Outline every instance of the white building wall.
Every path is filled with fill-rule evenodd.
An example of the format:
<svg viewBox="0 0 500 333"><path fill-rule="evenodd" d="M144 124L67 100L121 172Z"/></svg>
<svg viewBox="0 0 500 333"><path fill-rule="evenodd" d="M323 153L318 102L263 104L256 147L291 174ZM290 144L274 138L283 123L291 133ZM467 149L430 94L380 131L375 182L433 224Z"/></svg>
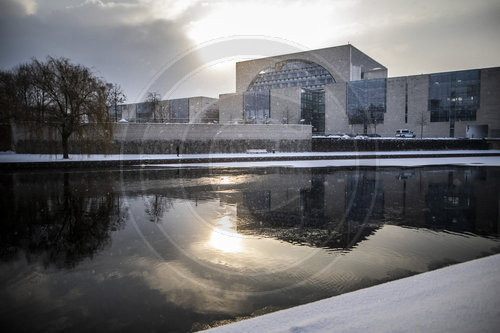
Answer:
<svg viewBox="0 0 500 333"><path fill-rule="evenodd" d="M301 87L289 87L291 88L275 89L271 90L270 99L270 118L273 123L294 124L299 124L301 115L300 105L301 101Z"/></svg>
<svg viewBox="0 0 500 333"><path fill-rule="evenodd" d="M405 122L405 106L406 102L405 98L406 84L406 77L400 77L396 78L389 78L387 81L386 113L384 115L384 123L377 126L377 134L386 137L391 137L395 135L396 130L408 126Z"/></svg>
<svg viewBox="0 0 500 333"><path fill-rule="evenodd" d="M207 111L215 105L216 107L218 99L214 98L204 97L190 97L189 100L189 123L201 123L206 114Z"/></svg>
<svg viewBox="0 0 500 333"><path fill-rule="evenodd" d="M345 82L340 83L330 84L325 86L325 134L330 135L334 134L347 133L351 132L346 110L346 98L347 86Z"/></svg>
<svg viewBox="0 0 500 333"><path fill-rule="evenodd" d="M354 77L361 77L362 73L371 71L375 68L379 68L378 77L382 76L387 77L387 70L385 67L351 45L344 45L340 46L309 51L245 61L236 63L236 92L242 92L247 91L252 82L261 71L272 67L277 63L288 60L301 60L313 62L325 68L332 75L336 82L346 82L351 80L353 67L355 70Z"/></svg>
<svg viewBox="0 0 500 333"><path fill-rule="evenodd" d="M120 141L164 140L231 140L235 139L242 140L287 140L292 139L303 140L307 140L311 138L311 126L297 125L267 124L254 124L248 125L240 124L236 125L196 124L165 124L149 123L145 124L129 123L115 124L114 139Z"/></svg>
<svg viewBox="0 0 500 333"><path fill-rule="evenodd" d="M231 123L238 122L243 120L243 94L233 93L231 94L223 94L219 95L219 121L222 125L222 123Z"/></svg>

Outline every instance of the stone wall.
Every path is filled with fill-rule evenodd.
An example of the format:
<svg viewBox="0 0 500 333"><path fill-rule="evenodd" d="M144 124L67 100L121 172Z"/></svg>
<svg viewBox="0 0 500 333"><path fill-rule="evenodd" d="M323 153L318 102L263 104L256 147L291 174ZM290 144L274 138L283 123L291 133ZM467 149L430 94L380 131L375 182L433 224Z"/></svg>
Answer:
<svg viewBox="0 0 500 333"><path fill-rule="evenodd" d="M315 63L325 68L332 75L336 82L346 82L351 80L351 74L353 68L357 68L357 79L360 79L361 73L372 70L379 67L378 73L373 73L371 77L387 77L387 69L382 65L371 58L351 45L340 46L309 51L282 55L240 62L236 63L236 92L241 93L248 90L249 86L262 69L263 70L273 66L277 63L288 60L303 60Z"/></svg>
<svg viewBox="0 0 500 333"><path fill-rule="evenodd" d="M478 139L424 139L385 139L381 138L377 139L352 139L330 138L312 138L312 151L317 152L355 151L394 151L417 150L480 150L495 149L494 141Z"/></svg>
<svg viewBox="0 0 500 333"><path fill-rule="evenodd" d="M232 93L230 94L223 94L219 95L219 123L232 123L243 120L243 94Z"/></svg>
<svg viewBox="0 0 500 333"><path fill-rule="evenodd" d="M299 124L301 117L300 103L301 103L301 87L289 87L291 88L273 89L270 93L270 121L276 123Z"/></svg>
<svg viewBox="0 0 500 333"><path fill-rule="evenodd" d="M178 146L182 154L195 153L228 153L245 152L249 149L263 149L290 152L311 150L311 126L305 125L284 125L280 124L242 125L188 124L120 123L115 125L114 134L114 140L108 144L90 139L85 143L90 149L90 153L155 154L174 154ZM14 138L16 152L21 153L61 153L61 146L59 137L52 134L42 141L32 138L25 134L22 127L18 126ZM84 149L74 139L70 144L70 153L85 153Z"/></svg>

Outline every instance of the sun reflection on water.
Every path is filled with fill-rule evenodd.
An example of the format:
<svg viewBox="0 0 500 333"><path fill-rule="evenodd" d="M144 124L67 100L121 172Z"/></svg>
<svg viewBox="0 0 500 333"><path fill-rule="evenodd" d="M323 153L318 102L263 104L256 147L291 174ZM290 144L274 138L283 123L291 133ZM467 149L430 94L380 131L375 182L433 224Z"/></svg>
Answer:
<svg viewBox="0 0 500 333"><path fill-rule="evenodd" d="M243 236L237 233L235 229L235 223L230 216L225 216L220 219L215 227L212 231L211 236L209 242L210 246L221 251L225 252L229 252L233 253L242 251L242 240Z"/></svg>

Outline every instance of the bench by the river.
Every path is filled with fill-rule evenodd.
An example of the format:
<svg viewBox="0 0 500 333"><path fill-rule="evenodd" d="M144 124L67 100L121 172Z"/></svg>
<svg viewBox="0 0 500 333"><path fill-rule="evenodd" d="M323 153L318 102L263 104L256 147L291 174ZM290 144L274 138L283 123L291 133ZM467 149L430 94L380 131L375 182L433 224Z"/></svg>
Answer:
<svg viewBox="0 0 500 333"><path fill-rule="evenodd" d="M263 154L267 153L267 150L265 149L247 149L246 153L249 154Z"/></svg>

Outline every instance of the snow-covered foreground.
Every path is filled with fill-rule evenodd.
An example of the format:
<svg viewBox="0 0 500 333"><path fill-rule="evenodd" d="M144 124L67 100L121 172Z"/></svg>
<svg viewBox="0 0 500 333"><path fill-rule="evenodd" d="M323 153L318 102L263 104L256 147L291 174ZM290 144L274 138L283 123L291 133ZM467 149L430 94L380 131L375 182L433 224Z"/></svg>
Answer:
<svg viewBox="0 0 500 333"><path fill-rule="evenodd" d="M467 165L500 166L500 150L450 150L446 151L390 151L368 152L312 152L284 153L280 152L259 154L248 154L244 153L234 154L182 154L178 157L174 154L133 154L123 155L119 154L111 155L70 155L69 160L63 160L61 155L20 154L0 152L0 163L24 163L54 162L63 163L68 162L137 161L137 165L146 160L150 166L157 166L169 162L164 166L175 167L183 167L187 165L198 167L259 167L282 166L306 167L351 166L400 166L413 167L427 165ZM236 161L226 162L217 162L216 159L233 159ZM271 161L265 159L284 159ZM479 154L484 156L470 156ZM264 159L256 162L255 159Z"/></svg>
<svg viewBox="0 0 500 333"><path fill-rule="evenodd" d="M500 325L500 254L448 267L323 300L209 330L216 333L229 332L498 332Z"/></svg>

